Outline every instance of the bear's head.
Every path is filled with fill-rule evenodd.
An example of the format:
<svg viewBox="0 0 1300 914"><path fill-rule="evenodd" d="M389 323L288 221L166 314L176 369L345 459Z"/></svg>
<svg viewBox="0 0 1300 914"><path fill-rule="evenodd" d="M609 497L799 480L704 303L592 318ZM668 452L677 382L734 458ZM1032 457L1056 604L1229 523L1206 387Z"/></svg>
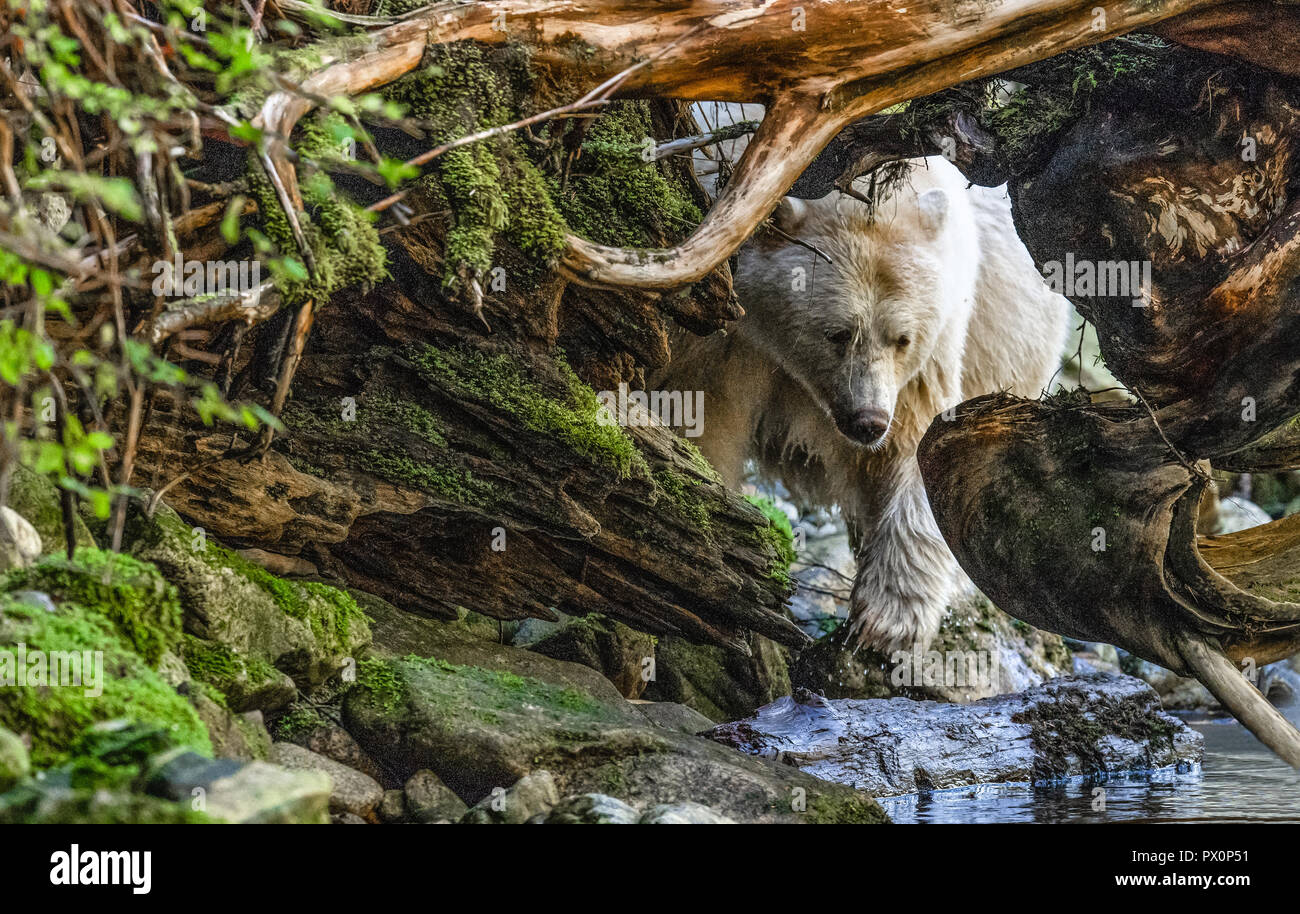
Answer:
<svg viewBox="0 0 1300 914"><path fill-rule="evenodd" d="M840 432L858 445L879 449L885 443L894 419L899 393L922 370L943 333L950 285L946 280L944 235L950 208L949 193L941 188L922 189L909 185L898 190L872 212L859 199L835 194L813 201L786 198L774 214L774 224L742 250L735 286L746 313L736 329L793 377L834 421Z"/></svg>

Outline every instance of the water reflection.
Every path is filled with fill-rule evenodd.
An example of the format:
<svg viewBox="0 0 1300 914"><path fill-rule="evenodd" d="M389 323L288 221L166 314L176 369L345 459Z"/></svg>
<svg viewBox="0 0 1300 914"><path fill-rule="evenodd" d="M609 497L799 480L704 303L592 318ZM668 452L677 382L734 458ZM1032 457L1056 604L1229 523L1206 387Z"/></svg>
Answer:
<svg viewBox="0 0 1300 914"><path fill-rule="evenodd" d="M880 801L896 823L982 823L1005 822L1043 823L1158 822L1277 822L1300 823L1300 773L1279 760L1232 719L1184 716L1184 720L1205 735L1205 754L1201 769L1181 774L1168 770L1106 782L1104 810L1094 810L1096 785L1081 783L1036 789L1026 784L996 785L887 799Z"/></svg>

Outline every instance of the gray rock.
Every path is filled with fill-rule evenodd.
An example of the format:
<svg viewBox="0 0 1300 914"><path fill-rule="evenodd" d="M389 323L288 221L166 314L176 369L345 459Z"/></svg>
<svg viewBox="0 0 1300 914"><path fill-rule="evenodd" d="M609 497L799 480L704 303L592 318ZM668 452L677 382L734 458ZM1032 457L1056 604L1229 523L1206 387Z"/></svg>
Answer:
<svg viewBox="0 0 1300 914"><path fill-rule="evenodd" d="M350 812L342 812L340 813L332 813L330 817L332 824L370 824L363 818Z"/></svg>
<svg viewBox="0 0 1300 914"><path fill-rule="evenodd" d="M274 578L269 572L217 544L184 522L170 507L161 503L151 518L134 508L128 517L127 537L132 556L154 563L169 581L177 586L185 613L185 630L208 642L217 643L240 661L257 683L267 682L271 666L305 689L313 689L337 673L370 644L370 630L360 610L346 596L325 585ZM254 709L235 698L235 682L213 681L230 698L234 710ZM201 676L200 667L190 661L192 671ZM271 706L260 702L256 708L271 710Z"/></svg>
<svg viewBox="0 0 1300 914"><path fill-rule="evenodd" d="M293 771L265 762L242 763L232 760L210 760L189 751L177 750L158 760L148 776L146 789L154 796L187 803L200 812L229 823L266 824L327 824L331 787L330 778L321 771Z"/></svg>
<svg viewBox="0 0 1300 914"><path fill-rule="evenodd" d="M593 793L567 797L552 809L545 819L545 824L638 824L641 814L633 807L615 798L602 794Z"/></svg>
<svg viewBox="0 0 1300 914"><path fill-rule="evenodd" d="M1160 710L1158 697L1146 683L1128 676L1099 675L1055 679L1022 693L996 697L965 705L903 699L831 700L805 692L776 701L749 719L717 727L707 735L744 752L782 759L807 773L886 796L988 783L1050 783L1076 776L1095 777L1174 766L1189 768L1200 760L1202 736Z"/></svg>
<svg viewBox="0 0 1300 914"><path fill-rule="evenodd" d="M190 687L189 697L192 704L208 731L215 757L245 761L266 760L270 753L272 741L260 712L235 713L215 700L200 687Z"/></svg>
<svg viewBox="0 0 1300 914"><path fill-rule="evenodd" d="M712 728L715 722L689 707L672 702L641 702L635 704L636 710L655 725L680 732L694 735Z"/></svg>
<svg viewBox="0 0 1300 914"><path fill-rule="evenodd" d="M465 824L523 824L538 816L545 817L559 803L560 797L552 775L548 771L539 770L526 775L508 789L496 789L467 812L461 821Z"/></svg>
<svg viewBox="0 0 1300 914"><path fill-rule="evenodd" d="M557 630L531 645L530 650L554 659L582 664L604 674L626 698L638 698L645 690L647 682L646 675L655 656L655 638L596 612L583 617L575 617Z"/></svg>
<svg viewBox="0 0 1300 914"><path fill-rule="evenodd" d="M718 813L706 806L688 801L675 804L662 804L649 809L640 820L640 824L737 824L731 819Z"/></svg>
<svg viewBox="0 0 1300 914"><path fill-rule="evenodd" d="M764 637L750 633L746 638L752 654L748 657L715 645L697 644L679 636L668 635L659 638L655 655L654 678L647 686L642 697L658 702L672 702L685 705L715 721L726 721L745 716L782 695L789 694L791 687L787 649Z"/></svg>
<svg viewBox="0 0 1300 914"><path fill-rule="evenodd" d="M548 770L561 796L590 793L608 794L641 809L662 803L699 802L738 822L865 823L886 821L883 811L867 794L818 779L774 760L750 757L707 740L648 723L635 706L616 694L610 703L579 690L485 669L408 658L364 661L359 667L357 684L343 697L343 724L372 756L383 759L404 777L428 768L463 799L477 803L490 795L495 787L511 784L533 771ZM614 689L597 675L605 689Z"/></svg>
<svg viewBox="0 0 1300 914"><path fill-rule="evenodd" d="M279 742L272 745L269 760L287 769L302 771L319 771L328 775L332 782L329 805L330 811L334 813L351 813L364 819L374 818L376 811L384 796L383 788L373 778L333 760L292 743Z"/></svg>
<svg viewBox="0 0 1300 914"><path fill-rule="evenodd" d="M9 507L0 507L0 571L29 567L42 555L42 540L35 527L16 511Z"/></svg>
<svg viewBox="0 0 1300 914"><path fill-rule="evenodd" d="M30 774L31 769L29 755L24 743L17 735L0 726L0 793L6 792Z"/></svg>
<svg viewBox="0 0 1300 914"><path fill-rule="evenodd" d="M384 823L395 823L404 821L408 815L405 795L403 791L399 789L385 790L383 799L378 809L378 816Z"/></svg>
<svg viewBox="0 0 1300 914"><path fill-rule="evenodd" d="M404 790L404 800L408 811L415 820L421 822L459 821L467 811L467 805L431 771L426 769L415 772L407 781Z"/></svg>
<svg viewBox="0 0 1300 914"><path fill-rule="evenodd" d="M312 710L308 713L294 712L289 716L300 723L296 726L286 727L282 718L277 734L282 741L293 743L364 774L387 787L396 787L401 782L396 782L359 746L354 738L344 729L332 720Z"/></svg>

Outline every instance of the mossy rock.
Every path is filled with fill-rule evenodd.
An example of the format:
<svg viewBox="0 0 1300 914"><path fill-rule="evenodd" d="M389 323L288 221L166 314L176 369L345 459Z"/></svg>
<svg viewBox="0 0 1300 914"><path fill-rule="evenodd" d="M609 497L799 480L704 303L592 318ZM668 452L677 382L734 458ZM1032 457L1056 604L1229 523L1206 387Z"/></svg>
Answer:
<svg viewBox="0 0 1300 914"><path fill-rule="evenodd" d="M323 583L285 580L218 544L184 522L169 506L159 505L152 519L134 508L128 519L126 540L131 554L154 563L178 588L186 632L223 646L241 658L246 668L262 660L289 675L300 688L313 689L340 671L348 660L360 656L372 640L365 615L348 593ZM218 677L212 683L224 692L234 688L232 681Z"/></svg>
<svg viewBox="0 0 1300 914"><path fill-rule="evenodd" d="M175 588L167 582L153 565L128 556L103 551L95 547L78 548L71 562L62 554L48 556L32 567L9 571L0 582L0 589L6 592L33 591L46 593L57 602L71 602L102 613L150 665L156 668L163 655L179 643L181 631L181 612Z"/></svg>
<svg viewBox="0 0 1300 914"><path fill-rule="evenodd" d="M648 661L655 656L655 638L598 613L575 619L531 646L529 650L555 659L582 664L601 673L612 682L625 698L638 698L645 690L647 681L643 673L649 669Z"/></svg>
<svg viewBox="0 0 1300 914"><path fill-rule="evenodd" d="M712 645L697 644L679 636L666 636L659 639L656 652L655 677L644 693L645 698L655 701L675 702L691 708L718 722L725 722L749 716L758 708L791 693L787 650L763 636L750 635L751 657L746 657L737 652Z"/></svg>
<svg viewBox="0 0 1300 914"><path fill-rule="evenodd" d="M60 499L60 491L50 479L22 466L16 465L11 479L8 506L20 514L31 523L41 537L44 555L66 552L65 536ZM88 526L79 514L74 514L73 528L76 545L80 547L94 547L96 542Z"/></svg>
<svg viewBox="0 0 1300 914"><path fill-rule="evenodd" d="M0 715L0 725L30 738L32 764L43 768L66 760L87 728L99 722L120 719L158 725L166 730L176 743L210 755L212 746L205 728L188 701L169 686L102 612L65 600L54 610L7 592L0 596L0 643L12 656L22 644L29 659L37 652L62 652L60 661L102 652L103 676L97 683L94 676L82 677L83 686L54 686L34 681L34 668L29 661L27 685L16 684L16 672L0 661Z"/></svg>
<svg viewBox="0 0 1300 914"><path fill-rule="evenodd" d="M0 793L7 791L29 775L31 770L29 753L21 739L14 733L0 726Z"/></svg>
<svg viewBox="0 0 1300 914"><path fill-rule="evenodd" d="M184 638L184 658L188 669L195 680L212 688L220 695L225 706L235 713L256 710L274 711L285 707L297 697L293 680L260 655L246 656L238 654L219 642L203 640L187 634Z"/></svg>
<svg viewBox="0 0 1300 914"><path fill-rule="evenodd" d="M362 662L356 685L344 696L343 713L345 726L374 757L382 757L402 777L428 768L469 805L477 804L496 787L507 788L532 772L550 771L561 794L604 793L644 810L663 803L699 802L734 820L755 822L884 821L885 815L870 797L841 785L832 785L772 760L746 756L711 741L649 724L628 711L632 706L607 704L580 690L500 671L413 657Z"/></svg>

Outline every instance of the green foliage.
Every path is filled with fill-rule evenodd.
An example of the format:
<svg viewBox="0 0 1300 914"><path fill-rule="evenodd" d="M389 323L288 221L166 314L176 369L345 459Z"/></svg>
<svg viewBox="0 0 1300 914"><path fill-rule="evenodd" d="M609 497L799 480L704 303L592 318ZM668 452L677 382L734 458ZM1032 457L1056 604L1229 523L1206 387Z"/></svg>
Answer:
<svg viewBox="0 0 1300 914"><path fill-rule="evenodd" d="M745 499L762 511L769 521L769 525L761 529L759 534L762 540L770 546L775 556L768 575L788 587L793 584L789 574L789 567L796 557L792 527L788 517L769 497L748 494Z"/></svg>

